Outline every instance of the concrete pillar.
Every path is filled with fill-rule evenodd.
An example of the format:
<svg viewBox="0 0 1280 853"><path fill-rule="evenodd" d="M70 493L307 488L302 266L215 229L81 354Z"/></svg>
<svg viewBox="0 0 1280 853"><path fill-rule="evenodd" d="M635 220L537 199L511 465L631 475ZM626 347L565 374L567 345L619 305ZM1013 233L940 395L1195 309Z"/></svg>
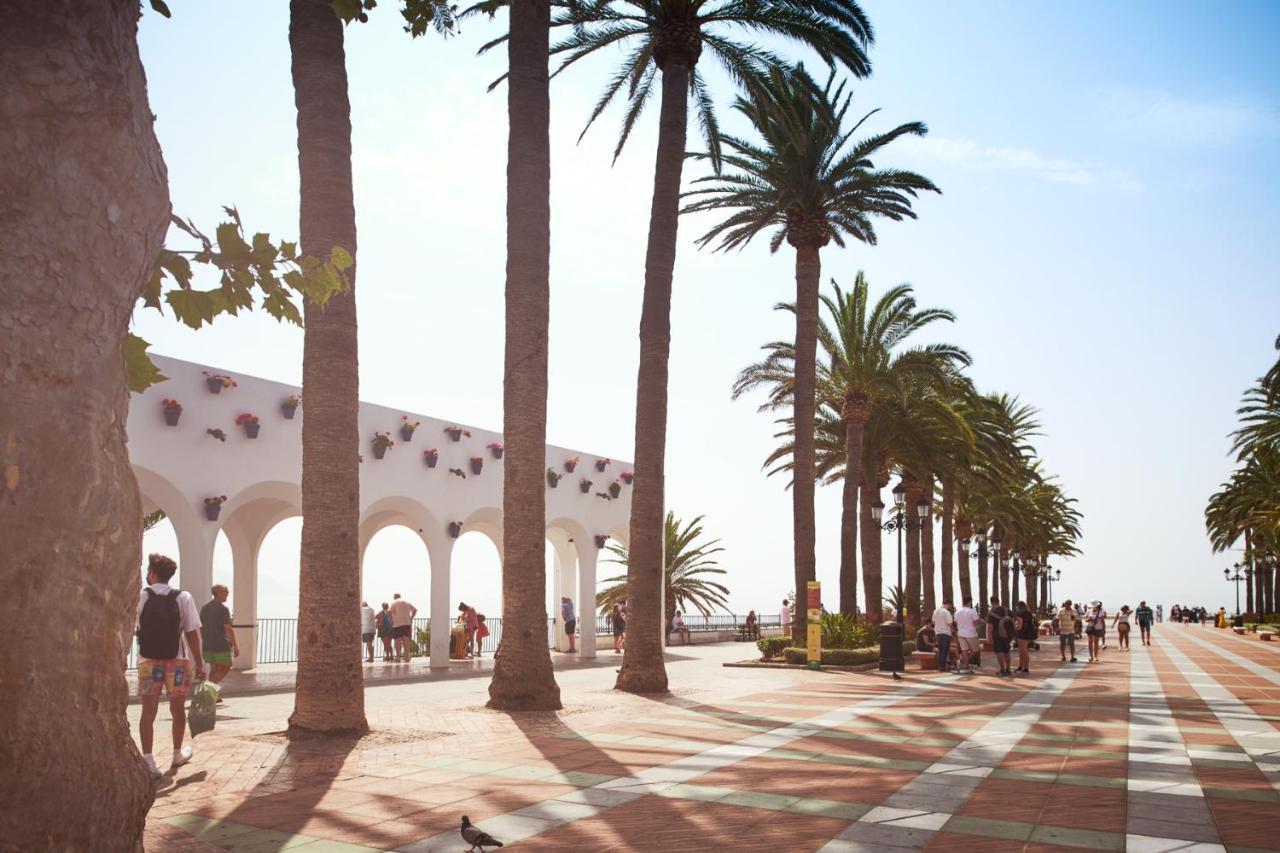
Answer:
<svg viewBox="0 0 1280 853"><path fill-rule="evenodd" d="M448 650L450 631L453 621L450 592L451 554L453 540L449 539L434 544L427 542L430 561L430 626L431 630L430 651L430 668L447 668L449 664Z"/></svg>
<svg viewBox="0 0 1280 853"><path fill-rule="evenodd" d="M578 572L578 585L577 608L580 634L578 640L579 658L596 658L596 592L597 582L596 575L598 550L590 537L580 537L574 544L577 556Z"/></svg>
<svg viewBox="0 0 1280 853"><path fill-rule="evenodd" d="M240 530L229 524L225 529L232 549L233 563L232 610L233 624L240 653L234 658L234 667L239 670L254 669L257 661L257 617L256 613L258 578L258 557L264 534L254 534Z"/></svg>
<svg viewBox="0 0 1280 853"><path fill-rule="evenodd" d="M575 590L577 560L575 546L566 540L562 542L553 540L554 563L553 574L553 606L551 615L554 620L554 648L558 651L568 651L568 642L560 602L561 596L568 596L575 601L575 611L581 616L581 610Z"/></svg>
<svg viewBox="0 0 1280 853"><path fill-rule="evenodd" d="M178 545L179 583L182 589L191 593L199 606L208 601L213 581L213 550L220 527L216 522L192 522L173 521L173 526Z"/></svg>

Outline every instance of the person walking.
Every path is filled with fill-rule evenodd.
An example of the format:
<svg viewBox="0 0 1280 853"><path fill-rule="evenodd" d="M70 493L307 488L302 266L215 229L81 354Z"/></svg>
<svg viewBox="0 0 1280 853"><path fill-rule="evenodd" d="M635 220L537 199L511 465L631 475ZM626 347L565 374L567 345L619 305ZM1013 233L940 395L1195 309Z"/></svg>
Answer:
<svg viewBox="0 0 1280 853"><path fill-rule="evenodd" d="M615 654L620 654L624 646L626 621L621 604L614 604L610 614L610 623L614 641L614 648Z"/></svg>
<svg viewBox="0 0 1280 853"><path fill-rule="evenodd" d="M1012 676L1010 656L1014 635L1014 625L1011 613L1007 607L1003 606L997 596L991 596L987 620L988 633L998 665L997 676Z"/></svg>
<svg viewBox="0 0 1280 853"><path fill-rule="evenodd" d="M1150 645L1150 638L1152 623L1152 610L1143 599L1135 611L1135 615L1140 632L1140 638L1143 645Z"/></svg>
<svg viewBox="0 0 1280 853"><path fill-rule="evenodd" d="M393 651L393 623L388 602L383 602L380 610L376 615L376 633L383 647L383 663L391 662L394 656Z"/></svg>
<svg viewBox="0 0 1280 853"><path fill-rule="evenodd" d="M790 636L792 615L790 604L788 599L783 599L780 611L780 620L782 636Z"/></svg>
<svg viewBox="0 0 1280 853"><path fill-rule="evenodd" d="M1100 661L1100 647L1101 637L1105 627L1106 614L1100 601L1096 600L1090 603L1090 607L1085 617L1085 631L1088 638L1088 645L1091 663Z"/></svg>
<svg viewBox="0 0 1280 853"><path fill-rule="evenodd" d="M1130 649L1130 624L1131 612L1128 605L1123 605L1115 617L1113 624L1117 631L1118 635L1119 647L1126 651Z"/></svg>
<svg viewBox="0 0 1280 853"><path fill-rule="evenodd" d="M389 613L392 621L392 636L395 646L395 660L409 662L411 654L412 621L418 609L407 601L403 599L399 593L394 593Z"/></svg>
<svg viewBox="0 0 1280 853"><path fill-rule="evenodd" d="M1075 632L1077 640L1083 639L1083 635L1085 610L1082 603L1077 602L1075 606L1076 618L1076 628Z"/></svg>
<svg viewBox="0 0 1280 853"><path fill-rule="evenodd" d="M232 622L232 615L225 604L230 590L224 585L218 584L211 588L212 599L200 609L201 636L204 662L210 665L209 680L219 685L232 668L233 656L239 656L239 651Z"/></svg>
<svg viewBox="0 0 1280 853"><path fill-rule="evenodd" d="M956 634L959 645L960 666L963 666L967 674L973 674L974 670L971 660L972 655L979 652L978 628L979 616L972 606L972 598L966 595L962 600L962 606L954 615L954 619Z"/></svg>
<svg viewBox="0 0 1280 853"><path fill-rule="evenodd" d="M178 569L171 557L152 553L148 558L147 585L141 592L135 615L135 629L138 645L137 691L142 700L139 734L144 759L154 778L162 776L153 751L154 725L162 693L167 694L172 718L173 769L191 761L193 750L183 744L186 728L185 700L192 680L193 661L195 681L203 681L206 675L201 646L200 616L190 593L170 587L169 582Z"/></svg>
<svg viewBox="0 0 1280 853"><path fill-rule="evenodd" d="M1163 619L1163 604L1157 604L1155 609L1156 623L1162 623Z"/></svg>
<svg viewBox="0 0 1280 853"><path fill-rule="evenodd" d="M955 621L951 611L953 603L949 600L944 600L941 605L933 612L931 619L937 643L937 661L938 671L945 673L949 671L950 655L951 646L955 631Z"/></svg>
<svg viewBox="0 0 1280 853"><path fill-rule="evenodd" d="M374 663L374 640L376 633L376 613L369 605L367 601L361 601L361 638L365 651L365 659L367 663Z"/></svg>
<svg viewBox="0 0 1280 853"><path fill-rule="evenodd" d="M1075 643L1078 635L1079 623L1078 613L1069 599L1064 601L1054 621L1060 641L1060 652L1062 661L1067 662L1067 650L1070 649L1070 662L1077 662Z"/></svg>
<svg viewBox="0 0 1280 853"><path fill-rule="evenodd" d="M1014 635L1016 639L1019 653L1019 667L1014 671L1025 674L1029 674L1030 648L1038 635L1038 626L1035 616L1025 601L1018 601L1014 610Z"/></svg>
<svg viewBox="0 0 1280 853"><path fill-rule="evenodd" d="M571 598L567 596L562 596L561 601L561 614L565 632L568 642L568 653L576 653L576 646L575 648L577 620L573 602Z"/></svg>

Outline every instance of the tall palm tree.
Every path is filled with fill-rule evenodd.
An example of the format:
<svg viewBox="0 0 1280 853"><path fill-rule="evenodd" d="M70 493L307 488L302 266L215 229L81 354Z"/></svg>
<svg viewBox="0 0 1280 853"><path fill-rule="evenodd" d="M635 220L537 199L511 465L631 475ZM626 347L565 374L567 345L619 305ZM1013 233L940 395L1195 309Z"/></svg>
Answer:
<svg viewBox="0 0 1280 853"><path fill-rule="evenodd" d="M0 622L10 627L0 652L0 679L25 695L5 698L3 744L0 748L0 836L8 849L141 850L145 818L156 794L125 719L128 686L119 669L137 600L142 509L126 447L127 389L123 353L130 318L162 247L170 216L166 169L155 132L137 40L139 4L125 0L86 4L63 0L22 0L6 5L0 29L6 46L0 53L6 92L0 106L0 181L5 197L5 224L0 236L0 433L3 437L0 513ZM80 638L49 656L39 631L25 631L37 582L58 576L57 608ZM55 699L56 684L75 685L72 701ZM40 677L30 677L34 660L39 660Z"/></svg>
<svg viewBox="0 0 1280 853"><path fill-rule="evenodd" d="M360 576L357 528L359 523L358 345L354 267L348 271L348 287L321 307L308 303L305 308L303 380L308 406L303 424L301 485L303 518L300 561L298 659L294 710L289 719L289 732L366 732L362 664L338 638L353 636L359 631ZM298 128L301 248L307 254L326 258L334 247L342 247L355 259L357 248L351 165L351 129L342 22L326 0L291 0L289 39Z"/></svg>
<svg viewBox="0 0 1280 853"><path fill-rule="evenodd" d="M664 584L666 619L668 625L676 609L695 609L705 617L716 609L727 610L728 587L707 577L711 575L725 575L727 570L721 569L713 556L724 551L719 545L720 540L702 541L704 516L699 516L686 523L682 522L669 511L664 522ZM630 602L629 572L602 581L613 585L597 593L596 604L601 614L607 613L615 603ZM612 543L608 549L615 558L610 561L629 570L630 556L628 549Z"/></svg>
<svg viewBox="0 0 1280 853"><path fill-rule="evenodd" d="M506 447L503 501L503 639L497 652L488 707L511 710L556 709L562 707L546 640L545 573L545 462L549 309L550 206L549 77L550 6L546 0L511 0L510 14L508 112L509 116L507 198L506 335L503 403Z"/></svg>
<svg viewBox="0 0 1280 853"><path fill-rule="evenodd" d="M564 57L559 71L598 51L620 47L626 51L622 64L606 87L588 122L588 126L625 90L626 110L614 158L620 153L652 93L659 73L661 94L655 172L646 255L637 385L635 467L630 536L633 601L637 630L630 634L617 688L634 692L658 692L667 689L661 638L657 633L664 497L670 310L682 170L686 154L688 104L694 100L712 159L719 163L718 128L709 91L696 66L705 48L736 80L756 86L768 68L780 66L780 58L754 44L734 41L734 30L745 30L759 36L776 36L815 50L829 65L839 64L856 76L866 76L871 69L865 52L873 38L872 28L855 0L763 0L751 3L728 0L577 0L566 2L555 23L571 31L552 51Z"/></svg>
<svg viewBox="0 0 1280 853"><path fill-rule="evenodd" d="M716 182L691 192L686 211L736 211L699 238L702 246L714 244L721 250L743 247L765 230L772 229L771 252L787 241L796 251L796 366L793 419L796 432L795 476L793 482L793 524L796 590L802 589L815 575L814 471L815 459L816 360L821 248L832 242L843 248L847 239L875 244L874 220L914 218L913 199L922 191L939 191L928 179L909 171L876 168L873 160L898 138L927 133L924 124L915 121L855 142L853 136L872 113L845 128L852 97L832 76L825 86L819 86L802 68L785 70L773 68L767 77L735 101L734 109L749 122L760 142L722 134L722 160L732 171L699 180ZM798 637L803 628L797 621L794 631Z"/></svg>

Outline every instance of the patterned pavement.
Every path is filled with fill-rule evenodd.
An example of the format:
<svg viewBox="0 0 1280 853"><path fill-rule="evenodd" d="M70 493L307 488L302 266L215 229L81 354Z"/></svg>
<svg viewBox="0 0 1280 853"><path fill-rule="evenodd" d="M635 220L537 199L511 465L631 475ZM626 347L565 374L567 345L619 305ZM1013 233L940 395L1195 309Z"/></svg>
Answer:
<svg viewBox="0 0 1280 853"><path fill-rule="evenodd" d="M674 694L659 701L611 692L613 668L572 666L557 672L566 707L563 712L507 715L483 710L486 679L450 679L371 687L365 693L373 736L349 744L287 744L278 735L293 701L288 694L237 697L231 690L216 732L197 739L195 760L162 782L147 826L150 849L216 851L459 851L467 848L456 832L462 814L510 846L531 850L773 850L808 851L983 850L1280 851L1280 645L1197 626L1159 625L1151 647L1108 648L1098 664L1062 664L1048 643L1032 663L1032 676L1012 679L912 673L900 683L875 673L842 674L723 667L721 663L745 657L749 647L729 644L673 651L668 665Z"/></svg>

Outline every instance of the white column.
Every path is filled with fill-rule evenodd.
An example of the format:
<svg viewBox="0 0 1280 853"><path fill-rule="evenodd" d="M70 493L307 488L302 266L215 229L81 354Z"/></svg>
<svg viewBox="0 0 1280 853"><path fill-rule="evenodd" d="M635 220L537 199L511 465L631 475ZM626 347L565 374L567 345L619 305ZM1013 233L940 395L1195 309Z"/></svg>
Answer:
<svg viewBox="0 0 1280 853"><path fill-rule="evenodd" d="M430 651L430 668L446 668L450 665L448 651L450 631L452 624L452 611L450 605L450 575L452 539L432 545L429 542L431 600L430 605L431 632Z"/></svg>
<svg viewBox="0 0 1280 853"><path fill-rule="evenodd" d="M252 669L256 666L257 634L256 604L257 600L258 558L263 536L237 532L229 525L226 530L232 550L234 571L233 576L232 602L233 624L240 653L234 659L235 669Z"/></svg>
<svg viewBox="0 0 1280 853"><path fill-rule="evenodd" d="M578 567L578 586L577 609L580 634L578 640L579 657L584 659L596 657L596 572L598 551L590 537L581 537L582 541L575 541Z"/></svg>
<svg viewBox="0 0 1280 853"><path fill-rule="evenodd" d="M214 522L194 523L188 524L173 523L178 544L179 583L182 589L191 593L197 602L198 606L209 600L213 574L212 563L214 545L220 527Z"/></svg>
<svg viewBox="0 0 1280 853"><path fill-rule="evenodd" d="M566 542L552 542L555 556L553 585L554 605L553 609L555 649L562 652L568 650L568 642L560 602L562 595L575 599L575 611L578 615L581 625L581 609L575 593L577 561L575 545Z"/></svg>

